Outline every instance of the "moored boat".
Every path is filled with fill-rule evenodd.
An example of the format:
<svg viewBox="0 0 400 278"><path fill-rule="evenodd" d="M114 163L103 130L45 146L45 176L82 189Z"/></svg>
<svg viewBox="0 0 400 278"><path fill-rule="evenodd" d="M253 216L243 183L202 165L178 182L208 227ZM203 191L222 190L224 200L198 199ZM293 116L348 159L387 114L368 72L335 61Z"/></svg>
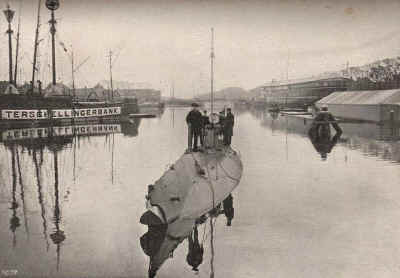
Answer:
<svg viewBox="0 0 400 278"><path fill-rule="evenodd" d="M13 77L12 66L12 56L11 39L9 42L9 65L10 63L9 72L10 78L8 87L0 95L0 125L35 124L67 122L71 123L79 121L129 120L129 114L137 113L139 111L136 99L132 99L124 98L116 100L113 98L105 102L83 102L75 100L68 90L56 81L55 50L55 36L56 30L55 26L56 22L54 15L55 11L59 8L59 0L46 0L46 7L51 11L50 30L52 37L52 84L42 92L40 80L38 90L34 89L36 66L35 67L38 43L38 31L40 24L40 16L41 1L39 0L38 11L38 22L37 22L33 64L33 73L30 90L23 92L16 89L16 81ZM11 23L14 13L9 7L5 11L9 26L8 33L12 34Z"/></svg>

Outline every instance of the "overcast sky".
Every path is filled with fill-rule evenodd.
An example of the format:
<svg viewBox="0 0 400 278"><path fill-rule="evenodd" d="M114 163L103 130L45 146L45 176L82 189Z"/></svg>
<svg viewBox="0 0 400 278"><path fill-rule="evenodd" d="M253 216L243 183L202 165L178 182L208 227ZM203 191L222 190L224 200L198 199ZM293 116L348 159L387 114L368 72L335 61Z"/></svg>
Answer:
<svg viewBox="0 0 400 278"><path fill-rule="evenodd" d="M55 16L58 20L57 39L69 47L73 45L77 64L90 55L88 62L81 67L76 75L77 86L92 86L101 80L109 78L107 55L110 49L117 53L113 69L114 80L149 83L153 87L162 89L164 95L169 95L171 83L175 82L175 96L190 97L195 93L209 92L210 68L210 27L215 28L215 87L219 89L229 86L237 86L250 89L275 79L285 79L287 70L290 78L307 77L321 72L343 69L347 61L351 65L361 65L379 59L400 55L400 1L339 1L295 0L277 1L204 1L162 0L158 1L108 0L62 0ZM21 79L30 79L37 6L37 0L23 0L22 4L21 35ZM41 78L46 82L50 82L50 73L47 66L50 60L49 12L42 1L40 59L41 65ZM57 45L58 78L67 84L71 83L71 66L65 52ZM7 79L7 38L5 34L0 41L2 64L0 71L1 79ZM20 0L12 0L9 4L18 12ZM7 29L4 17L0 23L1 31ZM18 13L13 22L13 30L17 29ZM9 1L3 1L3 8Z"/></svg>

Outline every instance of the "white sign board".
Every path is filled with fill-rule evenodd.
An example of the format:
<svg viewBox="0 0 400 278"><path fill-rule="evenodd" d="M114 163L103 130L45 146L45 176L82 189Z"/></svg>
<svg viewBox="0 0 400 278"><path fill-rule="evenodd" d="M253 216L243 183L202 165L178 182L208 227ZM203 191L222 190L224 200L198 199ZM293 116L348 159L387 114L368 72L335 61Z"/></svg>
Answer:
<svg viewBox="0 0 400 278"><path fill-rule="evenodd" d="M40 110L2 110L2 114L1 115L3 120L29 120L44 119L48 119L48 111L44 109Z"/></svg>
<svg viewBox="0 0 400 278"><path fill-rule="evenodd" d="M99 117L121 115L121 107L104 107L102 108L96 108L74 109L55 109L51 110L50 115L51 119L63 119L78 118ZM24 110L2 110L1 115L3 120L34 120L47 119L49 118L48 111L44 109L40 110Z"/></svg>
<svg viewBox="0 0 400 278"><path fill-rule="evenodd" d="M97 108L75 109L57 109L51 111L51 115L53 119L79 118L96 117L108 116L119 115L121 114L121 107L108 107L106 108Z"/></svg>

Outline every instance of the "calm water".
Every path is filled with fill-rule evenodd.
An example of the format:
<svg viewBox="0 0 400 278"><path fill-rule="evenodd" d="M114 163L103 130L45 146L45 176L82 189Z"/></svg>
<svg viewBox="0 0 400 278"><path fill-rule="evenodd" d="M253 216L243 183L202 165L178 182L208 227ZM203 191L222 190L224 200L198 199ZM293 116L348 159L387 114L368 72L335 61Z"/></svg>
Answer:
<svg viewBox="0 0 400 278"><path fill-rule="evenodd" d="M240 151L245 169L241 183L234 193L235 218L231 227L227 227L224 216L217 217L214 231L211 235L209 225L199 227L200 240L204 243L205 253L198 277L249 277L400 277L400 146L399 129L369 124L343 124L344 134L336 143L324 147L313 143L307 136L308 125L301 119L280 117L261 111L236 111L236 121L232 147ZM159 118L143 119L128 127L120 125L81 127L80 136L72 137L66 129L57 131L57 140L20 139L24 136L34 137L38 130L23 134L17 131L2 134L4 143L0 148L0 271L17 270L19 276L96 277L146 277L149 259L143 252L139 242L139 237L148 230L138 222L145 209L146 187L160 177L164 170L180 156L186 146L186 127L183 121L188 109L167 109ZM184 241L159 271L157 277L196 277L186 262L187 241Z"/></svg>

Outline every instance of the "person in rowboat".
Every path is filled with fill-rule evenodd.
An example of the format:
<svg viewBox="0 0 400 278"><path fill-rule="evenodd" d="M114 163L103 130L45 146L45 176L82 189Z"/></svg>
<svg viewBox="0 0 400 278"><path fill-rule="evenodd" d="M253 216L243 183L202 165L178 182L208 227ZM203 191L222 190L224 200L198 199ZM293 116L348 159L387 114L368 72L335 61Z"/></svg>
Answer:
<svg viewBox="0 0 400 278"><path fill-rule="evenodd" d="M308 133L310 139L317 152L321 155L321 159L324 161L326 160L328 155L337 143L342 133L342 129L341 129L333 116L328 110L327 106L322 106L321 111L317 114L311 127ZM336 131L335 137L331 138L330 123Z"/></svg>
<svg viewBox="0 0 400 278"><path fill-rule="evenodd" d="M328 132L330 124L331 124L334 129L335 129L337 133L341 134L342 133L342 129L341 129L333 115L328 111L328 107L324 104L321 109L321 111L319 111L314 119L312 126L312 129L318 134Z"/></svg>

